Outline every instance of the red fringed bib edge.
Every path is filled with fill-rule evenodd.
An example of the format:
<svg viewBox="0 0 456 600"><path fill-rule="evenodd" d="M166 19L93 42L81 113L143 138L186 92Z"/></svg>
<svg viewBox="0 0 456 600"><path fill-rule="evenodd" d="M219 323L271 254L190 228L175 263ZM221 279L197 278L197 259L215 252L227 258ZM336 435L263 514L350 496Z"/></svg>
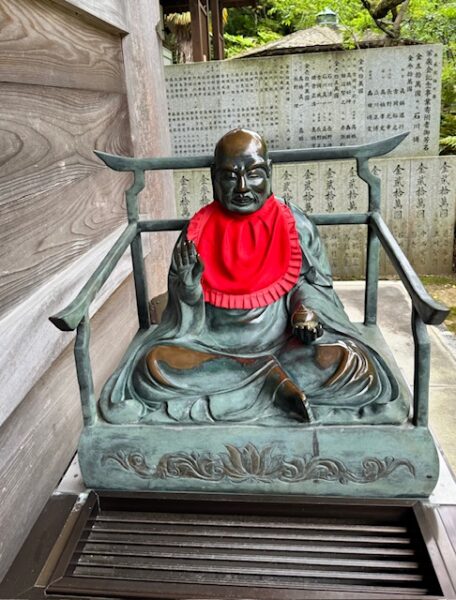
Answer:
<svg viewBox="0 0 456 600"><path fill-rule="evenodd" d="M235 294L221 290L210 288L203 283L203 292L205 301L217 307L229 309L251 309L263 307L273 303L278 300L292 289L298 281L302 264L302 257L298 233L297 233L295 220L291 211L286 205L271 196L279 205L286 223L290 245L290 258L286 272L265 288L242 294ZM201 209L191 218L187 231L187 238L193 241L198 251L198 244L206 224L214 212L215 201ZM204 264L204 255L202 259Z"/></svg>

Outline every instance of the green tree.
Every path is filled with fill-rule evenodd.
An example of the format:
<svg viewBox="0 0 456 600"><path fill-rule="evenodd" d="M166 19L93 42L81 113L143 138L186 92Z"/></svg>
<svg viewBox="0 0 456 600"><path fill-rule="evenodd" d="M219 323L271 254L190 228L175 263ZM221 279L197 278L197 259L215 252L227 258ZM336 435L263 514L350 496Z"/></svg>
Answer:
<svg viewBox="0 0 456 600"><path fill-rule="evenodd" d="M244 35L255 38L259 30L266 30L283 35L315 25L317 15L328 6L338 14L340 23L360 33L368 29L377 28L385 33L385 37L399 39L409 37L416 40L441 42L455 50L456 30L456 2L452 0L260 0L255 8L230 9L226 30L231 35Z"/></svg>
<svg viewBox="0 0 456 600"><path fill-rule="evenodd" d="M444 47L444 61L442 77L442 148L444 152L456 152L456 0L259 0L255 8L229 9L226 27L226 43L228 56L232 56L298 30L311 27L316 24L316 18L319 12L329 7L337 13L343 30L348 48L354 46L353 40L360 39L368 29L384 34L384 45L399 44L405 39L430 43L442 43Z"/></svg>

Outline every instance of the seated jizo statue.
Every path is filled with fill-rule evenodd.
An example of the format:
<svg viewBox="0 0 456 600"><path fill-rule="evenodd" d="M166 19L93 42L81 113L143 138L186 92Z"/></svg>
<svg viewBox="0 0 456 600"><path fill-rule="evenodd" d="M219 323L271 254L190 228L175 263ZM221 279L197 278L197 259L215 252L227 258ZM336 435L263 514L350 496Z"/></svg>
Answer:
<svg viewBox="0 0 456 600"><path fill-rule="evenodd" d="M203 423L230 422L268 425L286 423L302 427L309 423L399 423L407 418L408 408L400 395L396 381L382 357L362 339L359 330L350 321L333 287L331 271L320 236L314 224L300 209L274 196L272 189L272 171L265 141L256 132L236 128L222 137L216 146L212 174L214 200L195 214L175 245L168 280L168 302L160 324L147 332L105 385L100 402L101 415L110 423Z"/></svg>

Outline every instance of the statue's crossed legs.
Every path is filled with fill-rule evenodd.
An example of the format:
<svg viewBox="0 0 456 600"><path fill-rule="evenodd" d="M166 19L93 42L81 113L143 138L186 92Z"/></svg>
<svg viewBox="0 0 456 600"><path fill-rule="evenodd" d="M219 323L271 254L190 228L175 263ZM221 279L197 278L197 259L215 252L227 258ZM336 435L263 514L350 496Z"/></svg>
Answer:
<svg viewBox="0 0 456 600"><path fill-rule="evenodd" d="M195 418L200 411L187 403L190 412L173 409L173 403L182 407L182 397L193 398L195 403L200 398L210 399L206 409L213 420L250 420L248 414L256 420L260 416L257 411L261 410L264 417L278 414L302 422L312 422L312 399L324 397L337 404L337 398L343 397L345 402L353 395L353 402L369 402L369 398L378 395L378 379L375 366L366 350L351 340L345 339L330 343L317 343L308 348L292 337L278 352L256 356L237 356L166 343L156 345L147 354L146 361L150 385L161 392L157 395L166 402L168 415L179 420L179 412L184 420ZM236 402L230 406L222 405L231 402L229 395L243 396L239 407Z"/></svg>

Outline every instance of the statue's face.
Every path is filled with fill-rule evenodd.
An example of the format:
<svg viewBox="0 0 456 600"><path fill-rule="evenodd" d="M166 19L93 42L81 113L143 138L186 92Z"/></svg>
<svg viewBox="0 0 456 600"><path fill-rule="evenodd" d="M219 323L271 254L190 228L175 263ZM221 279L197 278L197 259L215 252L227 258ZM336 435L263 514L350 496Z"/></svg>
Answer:
<svg viewBox="0 0 456 600"><path fill-rule="evenodd" d="M231 135L227 142L219 144L216 153L215 163L213 167L213 177L214 197L229 211L240 214L251 214L263 206L266 200L271 194L271 164L267 157L265 146L259 142L258 136L254 137L248 132L240 129L237 134Z"/></svg>

